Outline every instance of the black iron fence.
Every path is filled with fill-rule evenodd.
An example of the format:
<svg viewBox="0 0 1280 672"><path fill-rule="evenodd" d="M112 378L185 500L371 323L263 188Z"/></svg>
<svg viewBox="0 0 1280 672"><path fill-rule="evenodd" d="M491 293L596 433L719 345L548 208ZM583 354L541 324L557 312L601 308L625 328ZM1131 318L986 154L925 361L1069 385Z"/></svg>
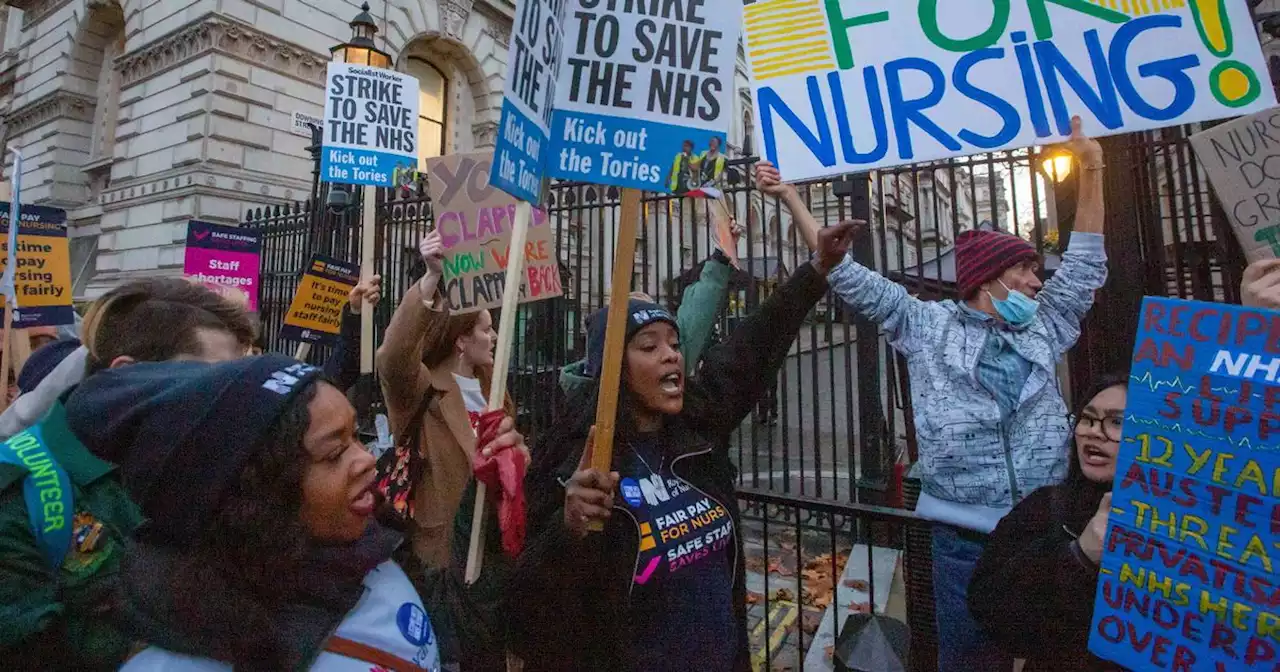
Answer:
<svg viewBox="0 0 1280 672"><path fill-rule="evenodd" d="M818 305L799 334L772 392L737 432L733 448L749 520L744 535L764 560L752 637L760 662L803 660L823 638L804 627L818 606L841 602L843 575L864 563L872 574L882 553L904 552L906 618L912 625L915 670L929 669L934 645L928 529L904 511L875 508L880 504L913 507L913 483L901 488L902 465L914 460L914 433L905 363L884 342L875 326L856 319L829 297ZM880 171L871 178L822 179L798 187L820 226L857 215L869 219L873 234L854 249L856 259L905 285L924 299L952 297L955 270L951 250L959 231L986 225L1024 236L1043 252L1047 273L1053 271L1074 224L1075 179L1036 150L1016 150ZM1081 390L1092 376L1128 363L1139 302L1144 294L1235 301L1244 260L1186 142L1190 127L1107 138L1107 240L1112 279L1100 293L1073 354L1066 390ZM520 307L509 387L532 445L564 405L558 384L559 368L583 356L585 318L607 300L620 204L618 190L580 183L557 183L547 202L565 295ZM306 257L315 252L358 261L360 195L316 182L308 202L250 211L243 225L263 232L261 319L270 349L292 353L294 344L281 342L278 331ZM755 189L750 176L753 158L728 161L721 185L731 213L746 228L716 331L722 337L809 256L788 209ZM631 286L676 309L715 245L708 203L672 195L645 194ZM375 312L378 339L408 285L423 271L416 245L433 224L430 201L421 182L408 189L377 191L375 270L384 278L384 299ZM836 582L831 597L803 603L825 579ZM833 636L849 611L835 607Z"/></svg>

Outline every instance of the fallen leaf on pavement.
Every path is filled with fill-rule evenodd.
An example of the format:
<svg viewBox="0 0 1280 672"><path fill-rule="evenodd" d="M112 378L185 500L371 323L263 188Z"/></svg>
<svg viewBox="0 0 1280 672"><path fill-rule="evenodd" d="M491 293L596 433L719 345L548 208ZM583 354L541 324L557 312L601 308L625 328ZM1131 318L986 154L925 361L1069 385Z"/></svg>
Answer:
<svg viewBox="0 0 1280 672"><path fill-rule="evenodd" d="M848 610L855 613L870 613L870 604L867 602L861 602L857 603L851 603Z"/></svg>
<svg viewBox="0 0 1280 672"><path fill-rule="evenodd" d="M750 591L748 591L746 595L746 604L751 605L759 604L765 598L762 594Z"/></svg>
<svg viewBox="0 0 1280 672"><path fill-rule="evenodd" d="M807 610L802 613L801 629L807 635L813 635L821 624L823 614L820 612L815 612Z"/></svg>
<svg viewBox="0 0 1280 672"><path fill-rule="evenodd" d="M785 566L780 558L770 558L768 565L768 572L777 574L781 576L790 576L794 575L794 571L789 569Z"/></svg>
<svg viewBox="0 0 1280 672"><path fill-rule="evenodd" d="M766 569L766 561L762 556L756 555L748 555L745 560L745 570L760 573L764 573Z"/></svg>
<svg viewBox="0 0 1280 672"><path fill-rule="evenodd" d="M860 579L846 579L843 583L844 586L858 591L865 592L869 591L869 585L867 581Z"/></svg>
<svg viewBox="0 0 1280 672"><path fill-rule="evenodd" d="M775 591L773 599L779 601L794 601L794 595L789 589L781 588Z"/></svg>
<svg viewBox="0 0 1280 672"><path fill-rule="evenodd" d="M825 656L827 660L832 660L834 652L835 645L826 645L824 649Z"/></svg>

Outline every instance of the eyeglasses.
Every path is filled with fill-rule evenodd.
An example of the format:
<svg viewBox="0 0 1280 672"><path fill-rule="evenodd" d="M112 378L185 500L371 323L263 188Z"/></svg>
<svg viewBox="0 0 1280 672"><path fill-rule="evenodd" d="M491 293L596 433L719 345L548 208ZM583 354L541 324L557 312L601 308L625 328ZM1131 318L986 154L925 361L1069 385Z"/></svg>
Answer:
<svg viewBox="0 0 1280 672"><path fill-rule="evenodd" d="M1074 427L1078 430L1082 428L1093 430L1101 429L1102 433L1110 440L1119 442L1122 438L1123 422L1123 416L1109 416L1101 418L1087 414L1083 414L1079 416L1069 416Z"/></svg>

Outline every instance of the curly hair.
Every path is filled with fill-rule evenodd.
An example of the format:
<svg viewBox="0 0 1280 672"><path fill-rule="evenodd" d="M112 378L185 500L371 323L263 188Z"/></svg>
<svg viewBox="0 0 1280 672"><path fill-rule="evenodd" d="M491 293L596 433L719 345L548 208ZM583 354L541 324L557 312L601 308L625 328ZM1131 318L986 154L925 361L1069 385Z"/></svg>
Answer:
<svg viewBox="0 0 1280 672"><path fill-rule="evenodd" d="M168 580L174 595L175 627L185 635L210 644L216 656L241 668L272 669L286 654L277 648L287 638L276 618L278 607L301 593L306 576L298 573L311 548L308 532L301 521L302 483L311 458L302 442L311 419L308 407L320 384L308 386L291 401L263 445L246 466L238 484L207 529L200 532L193 546L182 555Z"/></svg>

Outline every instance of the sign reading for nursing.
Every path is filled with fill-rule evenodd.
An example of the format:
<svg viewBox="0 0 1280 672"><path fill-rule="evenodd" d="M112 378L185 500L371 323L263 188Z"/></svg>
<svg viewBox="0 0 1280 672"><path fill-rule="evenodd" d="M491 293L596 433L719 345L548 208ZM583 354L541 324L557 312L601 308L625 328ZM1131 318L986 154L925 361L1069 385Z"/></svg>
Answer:
<svg viewBox="0 0 1280 672"><path fill-rule="evenodd" d="M573 0L565 23L564 58L557 85L547 169L552 177L661 192L674 191L673 180L708 151L721 152L733 112L733 80L741 19L741 3L706 0Z"/></svg>
<svg viewBox="0 0 1280 672"><path fill-rule="evenodd" d="M329 63L327 73L322 145L321 178L324 182L386 187L394 186L400 173L417 171L419 86L417 79L396 71L344 63Z"/></svg>
<svg viewBox="0 0 1280 672"><path fill-rule="evenodd" d="M13 327L20 328L66 325L74 322L69 253L65 210L42 206L22 205L18 230L15 282L18 306L13 315ZM0 201L0 274L6 268L7 262L10 203Z"/></svg>
<svg viewBox="0 0 1280 672"><path fill-rule="evenodd" d="M1089 647L1092 652L1132 670L1207 671L1277 670L1280 663L1280 494L1280 312L1247 309L1231 305L1149 297L1142 304L1107 529L1103 548Z"/></svg>
<svg viewBox="0 0 1280 672"><path fill-rule="evenodd" d="M285 318L281 333L282 338L310 343L332 345L336 343L341 332L342 315L351 291L359 281L359 274L356 266L322 255L317 254L312 257L300 281Z"/></svg>
<svg viewBox="0 0 1280 672"><path fill-rule="evenodd" d="M560 70L565 13L570 0L520 0L517 5L508 58L509 67L505 84L502 111L494 155L495 168L490 181L496 187L535 206L540 203L545 170L542 153L547 144L556 94L556 85Z"/></svg>
<svg viewBox="0 0 1280 672"><path fill-rule="evenodd" d="M1253 113L1276 103L1247 3L1239 0L841 0L766 0L746 6L744 20L748 60L752 71L758 146L789 181L1057 141L1070 133L1070 117L1081 115L1085 133L1100 136Z"/></svg>

